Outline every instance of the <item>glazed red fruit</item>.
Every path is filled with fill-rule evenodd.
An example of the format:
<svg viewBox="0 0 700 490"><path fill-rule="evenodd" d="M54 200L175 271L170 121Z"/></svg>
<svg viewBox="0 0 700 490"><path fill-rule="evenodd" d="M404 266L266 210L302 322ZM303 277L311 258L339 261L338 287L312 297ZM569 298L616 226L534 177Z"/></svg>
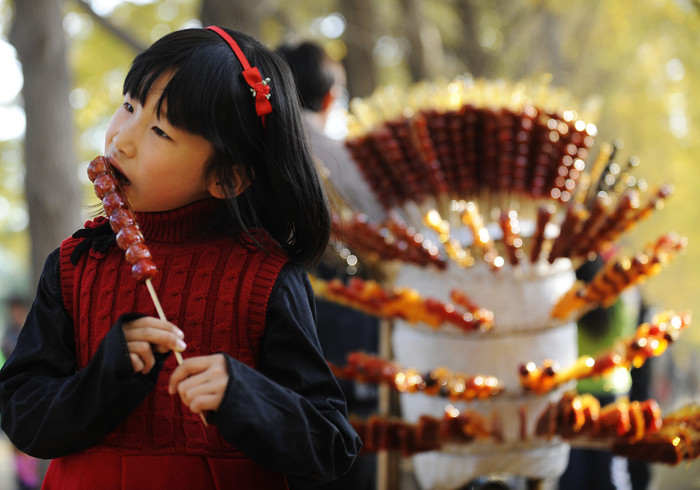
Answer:
<svg viewBox="0 0 700 490"><path fill-rule="evenodd" d="M609 354L600 359L597 359L595 363L594 371L600 373L607 371L611 369L620 364L621 360L620 356L616 354Z"/></svg>
<svg viewBox="0 0 700 490"><path fill-rule="evenodd" d="M127 262L131 264L134 264L143 259L151 259L152 257L149 250L144 243L134 243L127 248L125 255Z"/></svg>
<svg viewBox="0 0 700 490"><path fill-rule="evenodd" d="M105 212L110 217L117 209L123 208L127 208L127 204L119 192L109 192L103 197L102 201Z"/></svg>
<svg viewBox="0 0 700 490"><path fill-rule="evenodd" d="M114 232L117 233L123 228L128 226L132 226L136 224L134 217L130 210L126 209L118 209L109 216L110 224Z"/></svg>
<svg viewBox="0 0 700 490"><path fill-rule="evenodd" d="M122 228L117 232L116 239L118 246L123 250L127 250L131 246L137 243L140 243L144 241L144 238L137 225L133 225L127 226Z"/></svg>
<svg viewBox="0 0 700 490"><path fill-rule="evenodd" d="M661 414L661 410L655 399L649 399L640 403L645 422L645 427L648 432L655 432L661 429L663 424Z"/></svg>
<svg viewBox="0 0 700 490"><path fill-rule="evenodd" d="M102 200L106 194L117 191L118 187L116 182L113 176L109 173L105 173L97 176L94 182L95 193L100 200Z"/></svg>
<svg viewBox="0 0 700 490"><path fill-rule="evenodd" d="M88 166L87 171L88 177L93 183L99 175L104 174L109 172L109 166L106 158L102 156L99 156L92 161Z"/></svg>
<svg viewBox="0 0 700 490"><path fill-rule="evenodd" d="M154 263L149 259L141 259L132 265L131 271L132 275L137 281L141 282L145 282L146 280L155 278L157 273L157 269Z"/></svg>
<svg viewBox="0 0 700 490"><path fill-rule="evenodd" d="M132 265L131 272L133 277L139 282L144 282L155 277L157 273L157 269L151 258L151 254L144 242L144 238L129 207L126 199L120 190L117 182L111 171L109 163L106 157L98 156L87 167L88 178L94 183L95 193L102 202L105 213L109 218L110 226L115 233L118 246L125 251L125 257L128 263Z"/></svg>

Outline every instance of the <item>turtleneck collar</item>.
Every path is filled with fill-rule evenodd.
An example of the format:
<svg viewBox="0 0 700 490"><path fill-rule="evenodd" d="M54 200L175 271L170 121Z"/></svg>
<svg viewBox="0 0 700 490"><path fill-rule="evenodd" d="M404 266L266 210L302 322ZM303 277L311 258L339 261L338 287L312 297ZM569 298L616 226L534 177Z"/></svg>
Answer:
<svg viewBox="0 0 700 490"><path fill-rule="evenodd" d="M181 243L198 237L211 225L216 214L225 205L224 201L213 198L208 198L190 204L178 209L161 212L135 212L134 215L144 236L147 241L173 243Z"/></svg>

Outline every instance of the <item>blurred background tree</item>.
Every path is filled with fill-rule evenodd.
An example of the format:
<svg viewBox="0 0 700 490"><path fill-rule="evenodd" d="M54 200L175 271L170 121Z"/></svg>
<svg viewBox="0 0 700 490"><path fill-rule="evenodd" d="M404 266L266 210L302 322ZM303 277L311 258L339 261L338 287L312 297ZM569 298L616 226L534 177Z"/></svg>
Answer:
<svg viewBox="0 0 700 490"><path fill-rule="evenodd" d="M31 252L30 282L35 283L39 276L44 259L66 235L67 231L80 225L80 207L82 202L78 180L74 171L76 159L73 143L72 110L69 101L71 81L67 63L67 40L63 28L62 1L56 2L49 0L32 0L16 3L14 19L10 33L10 40L15 47L22 64L24 82L23 93L24 109L26 117L26 129L24 141L25 179L25 194L29 216L29 225Z"/></svg>
<svg viewBox="0 0 700 490"><path fill-rule="evenodd" d="M321 0L234 2L222 0L20 0L0 0L0 34L17 48L1 43L0 88L0 272L15 278L11 284L33 291L37 265L55 245L75 228L75 214L82 222L96 201L84 172L85 163L103 151L104 130L112 112L121 102L121 84L133 54L166 33L184 27L221 23L249 32L273 47L290 38L311 38L324 44L347 68L349 97L364 97L381 84L405 86L422 79L449 78L465 72L489 78L546 80L570 93L573 108L592 117L599 130L597 142L624 141L620 159L640 158L639 172L653 185L668 181L676 184L676 194L669 200L666 208L641 225L622 244L629 253L664 232L674 230L689 237L689 251L643 287L646 298L652 303L681 310L700 310L694 289L700 270L700 237L695 225L699 217L693 199L700 189L698 165L700 102L690 94L700 82L700 60L695 54L700 43L700 9L698 1L638 2L631 0L560 2L549 0L391 0L379 3L368 0ZM58 118L50 122L46 113L32 109L32 92L44 104L60 106ZM45 20L28 28L22 10L46 4L37 10ZM17 53L24 62L24 95L17 86ZM67 67L70 85L62 88L61 62ZM58 48L62 31L68 45L65 58ZM699 343L700 333L690 331L687 340ZM26 131L22 131L22 110L26 111ZM75 199L82 204L82 213L76 211ZM36 245L32 259L29 244Z"/></svg>

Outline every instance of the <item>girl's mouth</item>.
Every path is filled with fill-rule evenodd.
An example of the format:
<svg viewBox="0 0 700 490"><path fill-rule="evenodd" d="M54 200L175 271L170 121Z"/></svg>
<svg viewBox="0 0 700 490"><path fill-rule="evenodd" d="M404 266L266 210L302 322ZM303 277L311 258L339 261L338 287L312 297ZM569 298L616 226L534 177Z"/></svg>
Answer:
<svg viewBox="0 0 700 490"><path fill-rule="evenodd" d="M117 181L120 186L123 187L130 185L130 181L115 165L111 164L110 165L113 174Z"/></svg>

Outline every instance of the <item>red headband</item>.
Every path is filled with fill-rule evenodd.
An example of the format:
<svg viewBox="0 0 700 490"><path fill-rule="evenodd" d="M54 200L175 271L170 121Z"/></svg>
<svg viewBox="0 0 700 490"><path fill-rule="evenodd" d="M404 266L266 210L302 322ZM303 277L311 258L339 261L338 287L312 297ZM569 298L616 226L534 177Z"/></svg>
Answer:
<svg viewBox="0 0 700 490"><path fill-rule="evenodd" d="M227 42L243 67L242 75L249 86L252 94L255 99L256 113L261 119L264 128L265 122L265 115L272 112L272 107L269 100L271 96L269 83L270 79L268 78L263 79L257 67L251 67L250 64L237 43L229 34L219 27L215 26L210 26L205 29L214 31Z"/></svg>

